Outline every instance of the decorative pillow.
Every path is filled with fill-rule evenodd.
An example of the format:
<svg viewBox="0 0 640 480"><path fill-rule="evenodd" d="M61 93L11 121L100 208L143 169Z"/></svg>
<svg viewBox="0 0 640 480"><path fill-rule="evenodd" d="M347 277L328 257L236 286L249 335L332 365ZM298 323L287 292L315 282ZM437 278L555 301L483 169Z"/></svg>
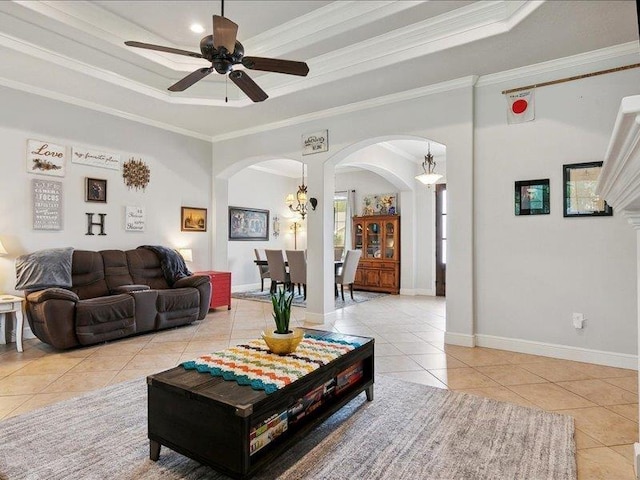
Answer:
<svg viewBox="0 0 640 480"><path fill-rule="evenodd" d="M16 290L34 290L43 289L49 287L59 287L68 288L72 286L72 262L73 248L58 248L42 250L21 256L16 259Z"/></svg>

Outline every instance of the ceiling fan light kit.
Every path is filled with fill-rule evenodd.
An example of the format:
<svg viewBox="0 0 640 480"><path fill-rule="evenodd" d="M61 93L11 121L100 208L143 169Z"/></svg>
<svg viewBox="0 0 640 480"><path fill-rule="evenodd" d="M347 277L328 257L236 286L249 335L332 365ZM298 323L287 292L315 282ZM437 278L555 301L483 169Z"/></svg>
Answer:
<svg viewBox="0 0 640 480"><path fill-rule="evenodd" d="M235 65L242 65L245 69L302 76L306 76L310 70L305 62L269 58L244 56L244 47L237 39L238 25L223 16L213 15L213 34L203 37L200 42L200 53L134 41L126 41L124 45L128 46L205 59L211 62L211 67L200 68L180 80L168 88L169 91L178 92L185 90L214 71L220 74L226 75L254 102L261 102L267 99L268 95L253 81L246 71L233 69ZM221 8L224 15L224 1Z"/></svg>

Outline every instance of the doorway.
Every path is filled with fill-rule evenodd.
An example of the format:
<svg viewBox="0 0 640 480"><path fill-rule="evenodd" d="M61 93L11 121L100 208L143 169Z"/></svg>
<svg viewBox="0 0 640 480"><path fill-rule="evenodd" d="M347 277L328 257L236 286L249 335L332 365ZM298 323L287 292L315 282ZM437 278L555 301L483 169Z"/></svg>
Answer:
<svg viewBox="0 0 640 480"><path fill-rule="evenodd" d="M446 184L438 184L435 186L436 194L436 200L435 204L436 208L435 228L436 246L435 251L436 257L435 261L436 271L436 296L446 296L446 267L447 245L447 229Z"/></svg>

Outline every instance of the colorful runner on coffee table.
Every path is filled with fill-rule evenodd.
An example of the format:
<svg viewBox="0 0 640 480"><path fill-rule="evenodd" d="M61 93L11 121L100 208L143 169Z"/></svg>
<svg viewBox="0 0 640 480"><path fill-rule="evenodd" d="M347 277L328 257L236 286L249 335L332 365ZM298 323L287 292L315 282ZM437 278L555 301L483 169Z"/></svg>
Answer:
<svg viewBox="0 0 640 480"><path fill-rule="evenodd" d="M263 390L268 394L272 393L295 381L346 353L358 347L360 343L316 337L306 334L294 353L282 356L271 353L263 339L254 340L246 344L235 346L219 352L203 355L194 360L185 362L181 365L187 370L194 369L202 373L209 373L213 376L221 376L224 380L235 381L240 385L247 385L256 390Z"/></svg>

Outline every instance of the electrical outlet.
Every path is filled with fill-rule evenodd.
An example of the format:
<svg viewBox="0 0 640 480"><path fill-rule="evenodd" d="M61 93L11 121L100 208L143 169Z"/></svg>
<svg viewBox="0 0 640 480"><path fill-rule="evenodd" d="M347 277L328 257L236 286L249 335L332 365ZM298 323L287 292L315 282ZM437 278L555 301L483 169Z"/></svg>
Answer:
<svg viewBox="0 0 640 480"><path fill-rule="evenodd" d="M580 313L576 313L574 312L572 316L572 321L574 328L578 329L582 329L584 325L585 317L584 319L584 314Z"/></svg>

